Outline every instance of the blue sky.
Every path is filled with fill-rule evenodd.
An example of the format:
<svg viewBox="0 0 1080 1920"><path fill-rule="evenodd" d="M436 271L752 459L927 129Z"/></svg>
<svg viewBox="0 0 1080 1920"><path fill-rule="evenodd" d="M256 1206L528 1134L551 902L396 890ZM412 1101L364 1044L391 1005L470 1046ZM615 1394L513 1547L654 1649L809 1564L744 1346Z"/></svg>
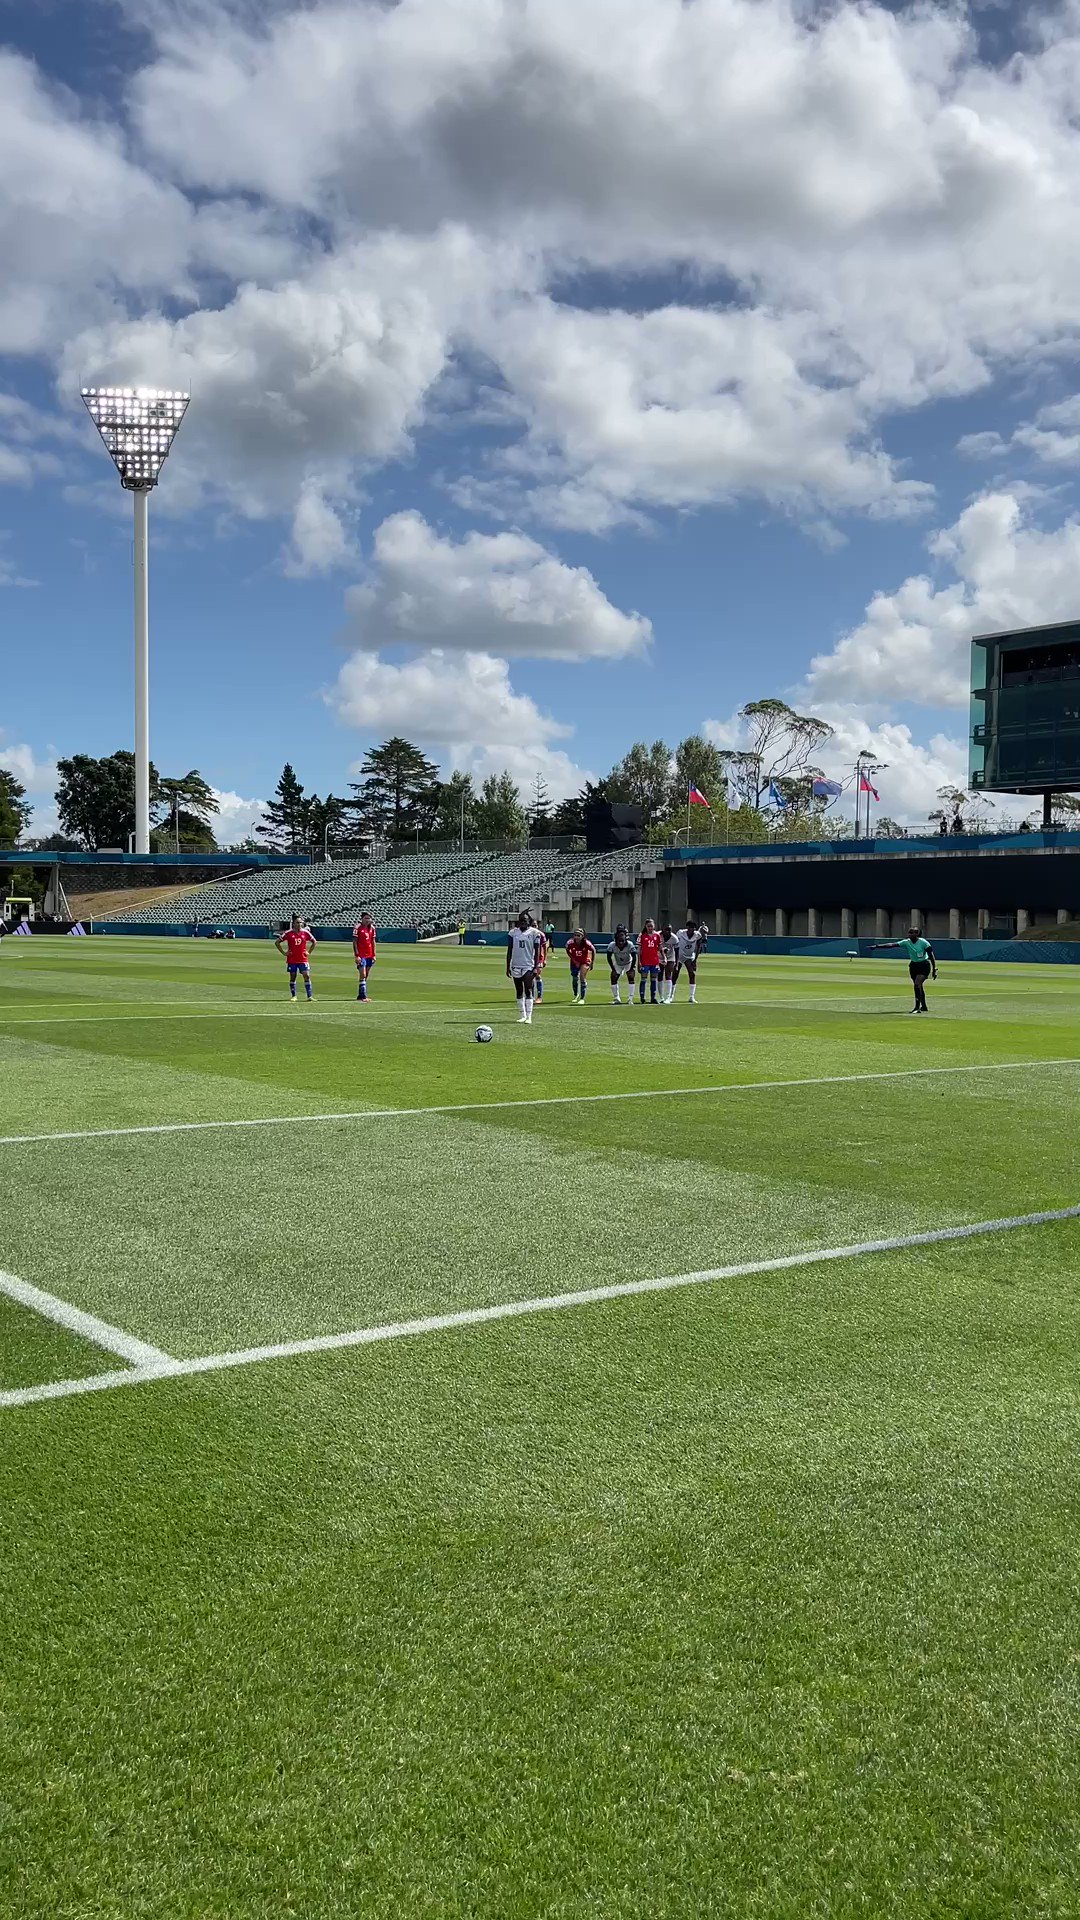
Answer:
<svg viewBox="0 0 1080 1920"><path fill-rule="evenodd" d="M967 640L972 630L1077 613L1080 559L1072 476L1080 446L1080 269L1071 232L1080 179L1080 36L1068 11L1028 15L1023 43L1005 44L1002 11L788 7L768 0L543 0L402 0L390 7L182 0L52 0L28 10L0 0L0 240L9 269L0 296L0 760L23 776L48 827L54 756L131 743L130 508L77 398L84 381L190 385L191 412L152 502L152 754L163 772L198 765L224 796L225 838L246 830L287 757L310 788L341 791L367 743L401 730L443 764L543 776L555 795L607 770L632 740L701 730L734 745L743 701L781 693L832 722L831 772L870 742L883 762L883 806L901 818L925 817L940 783L963 778Z"/></svg>

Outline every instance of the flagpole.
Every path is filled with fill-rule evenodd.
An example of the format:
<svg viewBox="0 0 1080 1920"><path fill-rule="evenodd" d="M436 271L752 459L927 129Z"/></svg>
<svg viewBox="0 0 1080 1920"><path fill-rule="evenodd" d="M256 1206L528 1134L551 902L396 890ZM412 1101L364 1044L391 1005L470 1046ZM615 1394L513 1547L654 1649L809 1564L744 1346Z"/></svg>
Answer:
<svg viewBox="0 0 1080 1920"><path fill-rule="evenodd" d="M689 845L690 831L691 808L690 795L692 783L688 781L687 798L687 819L686 826L687 846Z"/></svg>

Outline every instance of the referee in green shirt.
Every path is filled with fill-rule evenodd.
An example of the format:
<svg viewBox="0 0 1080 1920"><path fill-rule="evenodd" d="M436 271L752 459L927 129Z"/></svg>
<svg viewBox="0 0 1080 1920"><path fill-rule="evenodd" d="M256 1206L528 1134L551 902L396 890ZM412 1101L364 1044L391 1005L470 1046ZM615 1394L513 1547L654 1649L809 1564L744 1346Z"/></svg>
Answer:
<svg viewBox="0 0 1080 1920"><path fill-rule="evenodd" d="M908 937L897 941L874 943L871 950L900 950L907 956L909 963L909 974L914 988L915 1002L911 1011L917 1013L929 1011L925 994L925 983L928 976L937 979L936 957L930 942L914 926L909 929Z"/></svg>

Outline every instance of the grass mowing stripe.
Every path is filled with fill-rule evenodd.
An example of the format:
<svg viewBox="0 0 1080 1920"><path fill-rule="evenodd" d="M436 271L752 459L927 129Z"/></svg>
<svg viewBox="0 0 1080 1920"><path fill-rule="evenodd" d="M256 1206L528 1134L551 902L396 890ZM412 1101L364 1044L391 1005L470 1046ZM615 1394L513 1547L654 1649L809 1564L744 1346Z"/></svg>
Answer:
<svg viewBox="0 0 1080 1920"><path fill-rule="evenodd" d="M0 1291L16 1302L100 1347L130 1361L134 1366L145 1367L169 1360L169 1356L159 1349L128 1334L124 1331L13 1275L0 1271Z"/></svg>
<svg viewBox="0 0 1080 1920"><path fill-rule="evenodd" d="M181 1360L171 1360L164 1354L129 1372L105 1374L0 1392L0 1407L22 1405L117 1387L242 1367L263 1362L366 1345L501 1320L727 1280L968 1239L1080 1218L1079 1205L824 1249L820 1249L700 1271L611 1284L566 1294L513 1301L381 1326Z"/></svg>
<svg viewBox="0 0 1080 1920"><path fill-rule="evenodd" d="M715 1095L877 1082L937 1076L1080 1066L1080 1056L1054 1059L973 1063L839 1075L714 1084L693 1087L621 1090L617 1092L581 1095L577 1094L421 1106L349 1110L340 1112L146 1124L125 1127L0 1136L0 1147L63 1141L196 1132L216 1130L442 1115L662 1098Z"/></svg>

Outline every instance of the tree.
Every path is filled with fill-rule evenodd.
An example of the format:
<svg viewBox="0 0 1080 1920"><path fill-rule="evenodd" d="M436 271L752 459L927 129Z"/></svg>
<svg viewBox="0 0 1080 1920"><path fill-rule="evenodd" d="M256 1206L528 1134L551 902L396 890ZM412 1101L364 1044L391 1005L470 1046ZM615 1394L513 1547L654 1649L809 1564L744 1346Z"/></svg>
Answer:
<svg viewBox="0 0 1080 1920"><path fill-rule="evenodd" d="M746 738L746 745L723 754L727 778L735 803L758 807L772 783L783 796L800 804L809 802L811 781L821 771L812 763L815 753L833 736L832 726L814 716L798 714L788 703L772 697L749 702L738 713Z"/></svg>
<svg viewBox="0 0 1080 1920"><path fill-rule="evenodd" d="M551 816L550 831L553 836L574 838L585 834L585 823L581 795L568 797L559 802Z"/></svg>
<svg viewBox="0 0 1080 1920"><path fill-rule="evenodd" d="M477 832L480 838L504 840L518 846L523 845L528 835L528 822L518 789L509 770L504 770L501 774L488 776L483 783L476 809Z"/></svg>
<svg viewBox="0 0 1080 1920"><path fill-rule="evenodd" d="M727 755L699 735L691 735L679 744L675 751L668 806L676 816L680 809L685 810L689 788L692 784L700 789L715 812L726 803L727 788L726 769Z"/></svg>
<svg viewBox="0 0 1080 1920"><path fill-rule="evenodd" d="M159 784L158 824L151 838L152 849L169 852L179 839L181 846L197 846L206 851L216 851L216 842L211 823L212 817L219 813L219 805L212 789L197 769L192 769L185 775L173 778L161 777Z"/></svg>
<svg viewBox="0 0 1080 1920"><path fill-rule="evenodd" d="M314 854L322 855L330 846L346 837L347 802L329 792L323 801L315 794L305 797L301 805L302 828L306 847Z"/></svg>
<svg viewBox="0 0 1080 1920"><path fill-rule="evenodd" d="M285 763L275 790L275 796L265 806L265 817L256 828L256 836L268 850L282 853L302 851L305 839L304 790L290 763Z"/></svg>
<svg viewBox="0 0 1080 1920"><path fill-rule="evenodd" d="M33 840L26 843L28 850L50 852L83 851L79 842L58 832L41 838Z"/></svg>
<svg viewBox="0 0 1080 1920"><path fill-rule="evenodd" d="M446 782L439 783L436 791L434 831L437 837L457 840L460 836L467 838L477 838L476 812L477 800L472 775L466 772L454 771Z"/></svg>
<svg viewBox="0 0 1080 1920"><path fill-rule="evenodd" d="M418 829L428 831L435 814L438 768L415 746L398 735L367 752L360 769L361 779L351 784L355 798L353 804L360 821L369 830L386 833L392 838L407 838Z"/></svg>
<svg viewBox="0 0 1080 1920"><path fill-rule="evenodd" d="M32 808L25 798L26 788L10 770L0 767L0 846L15 848L30 820Z"/></svg>
<svg viewBox="0 0 1080 1920"><path fill-rule="evenodd" d="M61 828L87 850L117 848L124 850L135 826L135 762L133 753L121 750L100 760L84 754L58 760L59 783L55 794ZM160 782L156 767L150 763L150 802L152 810L160 801Z"/></svg>
<svg viewBox="0 0 1080 1920"><path fill-rule="evenodd" d="M549 836L552 832L549 793L546 781L542 773L538 771L533 784L532 805L529 827L530 835L540 838Z"/></svg>
<svg viewBox="0 0 1080 1920"><path fill-rule="evenodd" d="M613 802L641 807L646 831L667 813L671 800L673 755L665 742L659 739L648 746L643 742L635 742L604 783Z"/></svg>

